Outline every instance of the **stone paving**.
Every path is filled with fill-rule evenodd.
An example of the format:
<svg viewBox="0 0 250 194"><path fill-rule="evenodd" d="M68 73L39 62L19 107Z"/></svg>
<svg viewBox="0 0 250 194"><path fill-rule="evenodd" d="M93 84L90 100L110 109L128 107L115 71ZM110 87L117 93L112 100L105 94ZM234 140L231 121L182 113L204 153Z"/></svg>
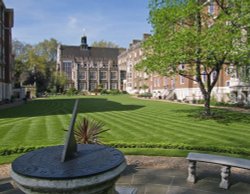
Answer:
<svg viewBox="0 0 250 194"><path fill-rule="evenodd" d="M229 190L219 189L220 177L220 166L216 165L198 164L197 174L199 178L197 183L193 184L186 181L187 175L187 169L173 169L165 168L167 169L144 168L133 166L129 166L118 181L117 184L119 186L124 186L137 188L137 194L250 194L250 172L247 170L238 170L232 169L231 184Z"/></svg>
<svg viewBox="0 0 250 194"><path fill-rule="evenodd" d="M162 160L156 157L156 161L161 161L160 164L165 161L171 164L164 166L158 165L153 165L151 160L149 165L143 165L146 163L138 163L138 160L134 162L128 162L129 164L125 171L117 182L117 186L121 188L129 187L130 189L134 187L137 191L137 194L250 194L250 171L236 168L232 168L231 181L231 185L229 190L219 189L220 177L220 165L216 165L203 163L197 163L197 171L198 179L197 183L193 184L186 181L187 175L187 163L185 159L171 159L167 158ZM11 180L10 178L2 178L0 181L0 194L24 194L20 190L16 189L10 184ZM145 160L150 160L150 158L145 158ZM123 194L131 194L125 192ZM175 161L177 162L171 165Z"/></svg>

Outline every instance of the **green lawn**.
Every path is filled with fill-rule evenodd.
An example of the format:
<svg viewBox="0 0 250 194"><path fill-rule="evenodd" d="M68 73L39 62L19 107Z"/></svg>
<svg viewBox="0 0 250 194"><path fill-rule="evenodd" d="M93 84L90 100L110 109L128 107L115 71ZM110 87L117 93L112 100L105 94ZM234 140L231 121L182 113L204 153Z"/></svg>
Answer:
<svg viewBox="0 0 250 194"><path fill-rule="evenodd" d="M188 105L135 99L125 95L121 96L101 96L81 97L78 110L78 119L86 115L92 118L103 121L110 130L106 132L102 136L103 141L107 144L122 149L125 153L132 154L161 155L184 156L190 150L195 150L207 152L218 152L226 154L238 154L244 157L250 156L250 114L239 113L218 109L214 110L218 116L217 119L203 120L199 119L198 115L202 108ZM74 97L59 97L55 98L38 99L18 107L0 110L0 163L8 161L14 156L4 156L11 154L21 153L34 148L43 146L63 144L65 132L64 129L68 128L74 103Z"/></svg>

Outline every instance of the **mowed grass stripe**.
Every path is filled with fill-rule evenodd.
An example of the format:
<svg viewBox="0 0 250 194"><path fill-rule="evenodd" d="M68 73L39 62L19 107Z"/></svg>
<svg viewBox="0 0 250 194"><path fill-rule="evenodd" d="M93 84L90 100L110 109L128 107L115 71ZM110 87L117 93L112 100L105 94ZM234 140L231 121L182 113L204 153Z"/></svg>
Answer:
<svg viewBox="0 0 250 194"><path fill-rule="evenodd" d="M157 123L152 126L152 121L142 120L140 122L139 116L138 118L135 114L134 116L129 115L129 116L126 114L123 116L124 113L120 113L120 114L113 115L115 116L122 119L124 121L120 123L120 125L124 126L124 123L129 123L128 125L128 129L125 131L131 131L132 135L135 136L137 131L137 133L139 136L135 138L141 138L145 139L146 136L154 137L158 138L159 136L162 138L163 133L167 132L161 128L163 126ZM133 122L136 118L137 122ZM169 134L166 134L166 140L168 136L167 135ZM138 127L135 126L139 126L139 131L138 128ZM171 133L173 134L171 135L177 135L175 134ZM166 131L168 132L170 131ZM158 139L157 141L159 141ZM124 119L125 118L127 119ZM135 130L136 129L138 130Z"/></svg>
<svg viewBox="0 0 250 194"><path fill-rule="evenodd" d="M125 122L127 125L128 123L127 127L128 126L126 131L130 131L130 132L136 139L140 137L144 139L146 137L151 137L155 135L154 131L152 130L146 130L148 129L144 127L144 123L141 122L134 118L125 117L123 116L119 116L121 115L114 112L112 113L108 112L110 113L106 114L110 116L110 118L118 120L118 123L120 120L120 125L123 126ZM139 135L136 137L137 133Z"/></svg>
<svg viewBox="0 0 250 194"><path fill-rule="evenodd" d="M163 120L163 118L155 117L154 118L155 122L163 124L162 125L162 127L165 123L168 128L174 127L172 128L175 129L175 126L178 127L178 131L182 126L183 130L181 131L185 130L192 131L193 136L194 135L199 134L201 133L206 135L213 136L213 137L222 135L224 137L226 133L227 135L225 136L233 138L236 136L234 135L243 135L237 138L240 138L238 139L245 140L249 138L245 136L246 134L245 131L243 132L237 130L242 128L236 128L230 129L227 127L226 129L222 128L218 128L218 126L212 125L207 126L202 123L203 122L193 120L193 122L190 122L182 121L178 119L171 119L167 118ZM141 114L137 116L137 118L142 117L144 117L144 119L148 119L148 115L146 114ZM151 116L151 120L152 118L154 116ZM250 132L248 131L250 130L246 131L246 132Z"/></svg>
<svg viewBox="0 0 250 194"><path fill-rule="evenodd" d="M29 124L28 130L26 132L24 140L25 141L27 142L31 140L38 143L42 143L42 139L46 139L47 141L47 132L45 123L45 119L42 115L41 117L37 117L31 120Z"/></svg>
<svg viewBox="0 0 250 194"><path fill-rule="evenodd" d="M171 135L175 135L176 138L181 139L193 140L196 139L196 132L195 134L193 130L197 130L186 123L177 121L177 120L174 122L166 122L166 120L163 121L161 118L155 118L153 125L152 122L148 122L148 117L144 116L141 115L143 114L141 114L137 116L135 115L130 115L126 117L128 117L135 118L140 121L143 122L143 126L146 123L148 123L150 128L154 128L154 132L160 136L163 135L160 133L164 132L163 133L167 131L171 133ZM207 136L208 135L212 133L210 132L212 131L204 131L204 129L197 129L205 133L203 136ZM213 134L211 135L220 135L219 134L219 132L212 132ZM217 137L218 140L221 141L221 138ZM214 137L212 138L209 139L213 140L215 139ZM183 124L185 124L185 127L183 127ZM201 135L198 135L198 137L201 137ZM140 117L143 117L143 118L140 119ZM197 127L197 126L198 125L194 126ZM209 136L207 137L208 139L209 137ZM224 141L227 142L227 140ZM158 131L159 133L156 132Z"/></svg>
<svg viewBox="0 0 250 194"><path fill-rule="evenodd" d="M52 143L50 144L57 144L63 142L61 141L57 141L61 138L63 138L64 132L62 128L58 128L58 126L62 126L65 125L60 122L62 122L59 116L55 117L45 116L45 129L43 130L46 130L47 136L48 141Z"/></svg>
<svg viewBox="0 0 250 194"><path fill-rule="evenodd" d="M175 125L177 124L173 125L169 125L170 129L174 131L176 128L177 126L178 129L178 133L172 133L172 135L175 135L175 141L176 141L176 139L184 140L189 143L191 141L197 140L200 141L200 139L198 139L202 136L200 134L197 139L194 133L180 128L178 128L181 125ZM147 128L144 129L144 131L147 135L144 136L144 138L137 137L135 131L133 135L137 138L135 139L144 139L145 141L145 137L150 136L150 137L153 142L154 138L158 143L158 138L164 134L161 133L165 131L164 128L162 129L155 127L158 125L156 124L153 126L149 126L150 128L154 128L154 131L151 130L151 133L148 133ZM127 122L130 123L132 126L128 128L137 130L136 124L137 126L138 122L133 122L134 118L136 118L136 120L140 122L140 120L138 116L137 117L130 115L132 114L129 115L122 113L118 114L114 114L113 112L108 114L112 116L109 118L115 118L113 117L120 118L125 118L126 115L126 119L122 119L127 123ZM228 140L221 140L220 136L215 138L219 141L217 142L225 141L223 142L228 143ZM141 126L144 126L147 121L147 120L142 119L141 122ZM215 140L214 136L213 138L206 137L209 139L214 141ZM160 126L162 127L163 125L158 124L159 128ZM158 134L156 131L157 129L159 132ZM155 123L159 123L161 121L159 121ZM157 134L159 135L154 135ZM180 134L178 135L175 134Z"/></svg>
<svg viewBox="0 0 250 194"><path fill-rule="evenodd" d="M21 123L23 124L21 125L11 125L11 126L6 132L8 133L2 138L1 136L1 143L2 143L9 146L17 146L23 143L24 144L26 144L25 139L26 139L26 135L29 129L30 122L25 121Z"/></svg>
<svg viewBox="0 0 250 194"><path fill-rule="evenodd" d="M80 102L78 110L78 118L87 115L93 118L103 121L110 130L102 134L103 140L106 142L132 144L169 144L184 144L193 147L197 147L202 146L203 151L207 145L208 151L210 146L240 149L249 149L250 145L249 138L250 140L250 115L242 114L229 111L215 110L225 116L226 120L200 120L194 116L203 108L188 105L149 101L135 99L128 96L88 96L86 97L80 97ZM72 110L74 105L75 97L58 97L60 98L41 99L30 102L19 107L4 110L0 110L0 146L23 146L21 145L35 146L61 144L64 141L65 133L64 129L68 129L69 123L72 116Z"/></svg>
<svg viewBox="0 0 250 194"><path fill-rule="evenodd" d="M123 139L124 135L129 135L127 134L131 132L128 132L122 128L121 127L120 123L118 123L111 121L107 119L106 119L104 123L106 124L105 127L107 129L111 129L113 130L109 130L101 135L102 137L102 138L105 142L106 138L103 138L104 137L108 136L110 140L116 140ZM96 119L100 121L103 121L104 115L100 113L97 113L93 114L89 113L87 115L94 119ZM133 134L128 134L131 135Z"/></svg>
<svg viewBox="0 0 250 194"><path fill-rule="evenodd" d="M124 139L125 136L133 137L136 136L135 130L133 130L130 123L125 122L121 123L120 120L113 116L114 117L110 117L110 115L101 113L95 113L93 117L94 118L96 118L96 115L100 115L99 118L103 118L99 120L102 121L105 123L106 123L107 127L111 129L110 132L113 135L120 138L116 140L120 140ZM133 131L130 130L132 129Z"/></svg>

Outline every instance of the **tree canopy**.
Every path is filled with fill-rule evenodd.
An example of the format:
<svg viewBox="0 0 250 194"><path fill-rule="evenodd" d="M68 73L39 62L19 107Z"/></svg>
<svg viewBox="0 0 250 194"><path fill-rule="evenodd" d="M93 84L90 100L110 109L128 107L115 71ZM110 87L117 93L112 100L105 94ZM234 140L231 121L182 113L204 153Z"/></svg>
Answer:
<svg viewBox="0 0 250 194"><path fill-rule="evenodd" d="M57 80L63 80L63 78L58 78L58 76L54 75L56 64L57 47L58 43L56 39L52 39L43 41L35 45L26 44L18 40L13 40L13 52L15 56L15 63L14 74L16 83L27 84L32 84L36 83L37 89L38 92L42 92L50 90L59 82L65 82Z"/></svg>
<svg viewBox="0 0 250 194"><path fill-rule="evenodd" d="M119 48L119 46L118 45L114 43L109 41L102 40L100 41L94 41L91 46L93 47L97 47L112 48Z"/></svg>
<svg viewBox="0 0 250 194"><path fill-rule="evenodd" d="M145 59L137 67L142 68L149 72L155 72L164 75L169 75L178 74L194 81L197 82L205 100L205 114L210 116L210 98L211 92L217 81L220 73L224 65L234 64L236 66L249 64L249 53L250 49L249 42L250 16L249 14L250 0L216 0L212 1L198 0L150 0L150 15L149 20L153 28L153 35L145 41L143 46L145 55ZM179 64L186 64L185 69L179 68ZM214 6L213 10L209 10L209 6L213 4ZM205 75L206 79L202 79Z"/></svg>

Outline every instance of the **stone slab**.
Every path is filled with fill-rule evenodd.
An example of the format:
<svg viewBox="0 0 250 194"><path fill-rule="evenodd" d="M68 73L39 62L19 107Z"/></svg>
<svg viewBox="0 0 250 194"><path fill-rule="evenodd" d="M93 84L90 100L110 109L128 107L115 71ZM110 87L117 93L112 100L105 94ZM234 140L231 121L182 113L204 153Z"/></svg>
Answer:
<svg viewBox="0 0 250 194"><path fill-rule="evenodd" d="M137 194L137 189L133 187L128 187L116 186L116 191L120 194Z"/></svg>
<svg viewBox="0 0 250 194"><path fill-rule="evenodd" d="M233 167L237 167L250 170L250 160L238 158L229 157L227 156L223 156L207 154L193 153L189 153L187 157L188 160L195 161L211 163L224 165Z"/></svg>
<svg viewBox="0 0 250 194"><path fill-rule="evenodd" d="M17 187L23 191L28 194L59 194L63 193L68 194L98 194L102 193L113 194L114 186L116 181L119 177L122 172L126 167L126 162L124 162L114 169L108 171L100 174L91 176L74 179L66 179L56 180L46 179L42 179L27 177L20 175L16 173L12 170L11 175L14 180ZM110 192L103 192L108 191Z"/></svg>
<svg viewBox="0 0 250 194"><path fill-rule="evenodd" d="M87 144L78 144L78 151L76 157L73 159L65 162L61 162L61 154L63 150L63 146L53 146L33 151L23 155L15 160L12 164L12 170L16 173L23 176L28 177L44 179L60 180L63 179L73 179L91 176L106 172L115 168L121 164L125 161L124 155L118 150L113 148L101 145Z"/></svg>

